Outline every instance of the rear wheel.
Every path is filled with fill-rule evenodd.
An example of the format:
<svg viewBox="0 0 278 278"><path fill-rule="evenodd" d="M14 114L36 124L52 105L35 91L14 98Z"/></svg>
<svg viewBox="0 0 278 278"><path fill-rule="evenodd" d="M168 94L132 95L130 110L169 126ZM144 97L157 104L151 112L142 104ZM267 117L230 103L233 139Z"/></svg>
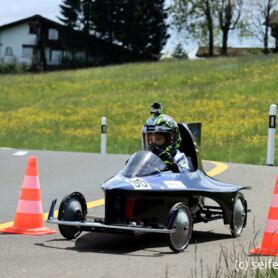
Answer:
<svg viewBox="0 0 278 278"><path fill-rule="evenodd" d="M232 214L232 217L230 225L231 234L235 237L239 237L241 235L244 225L246 217L246 211L244 203L244 198L242 193L237 193L237 195L235 197L234 206Z"/></svg>
<svg viewBox="0 0 278 278"><path fill-rule="evenodd" d="M172 208L170 212L170 214L173 210L177 211L174 219L172 229L175 229L175 232L170 234L169 237L169 245L170 249L176 253L178 253L184 251L188 245L191 238L193 228L191 212L190 212L189 208L182 203L176 203Z"/></svg>
<svg viewBox="0 0 278 278"><path fill-rule="evenodd" d="M58 220L69 221L82 221L84 220L87 213L87 206L86 201L84 197L81 193L77 192L75 192L68 195L67 195L62 201L59 208L58 216ZM60 232L61 233L63 237L70 240L76 238L80 235L81 231L80 227L63 225L58 225Z"/></svg>

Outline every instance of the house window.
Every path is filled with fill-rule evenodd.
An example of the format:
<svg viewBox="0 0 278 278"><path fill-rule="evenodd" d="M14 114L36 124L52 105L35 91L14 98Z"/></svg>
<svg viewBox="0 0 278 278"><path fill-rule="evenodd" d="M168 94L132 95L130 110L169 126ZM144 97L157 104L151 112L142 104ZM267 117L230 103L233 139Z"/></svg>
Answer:
<svg viewBox="0 0 278 278"><path fill-rule="evenodd" d="M23 46L22 51L22 57L24 58L31 59L33 56L33 47L29 46Z"/></svg>
<svg viewBox="0 0 278 278"><path fill-rule="evenodd" d="M5 52L5 56L13 56L13 52L11 47L6 47Z"/></svg>
<svg viewBox="0 0 278 278"><path fill-rule="evenodd" d="M70 59L72 59L72 53L69 51L63 51L63 58Z"/></svg>
<svg viewBox="0 0 278 278"><path fill-rule="evenodd" d="M59 36L58 30L54 29L49 29L48 32L48 39L51 40L58 40L58 36Z"/></svg>
<svg viewBox="0 0 278 278"><path fill-rule="evenodd" d="M37 34L37 26L33 24L30 24L29 27L29 34Z"/></svg>
<svg viewBox="0 0 278 278"><path fill-rule="evenodd" d="M62 54L63 54L61 50L51 50L50 53L50 61L53 62L61 62L62 60Z"/></svg>

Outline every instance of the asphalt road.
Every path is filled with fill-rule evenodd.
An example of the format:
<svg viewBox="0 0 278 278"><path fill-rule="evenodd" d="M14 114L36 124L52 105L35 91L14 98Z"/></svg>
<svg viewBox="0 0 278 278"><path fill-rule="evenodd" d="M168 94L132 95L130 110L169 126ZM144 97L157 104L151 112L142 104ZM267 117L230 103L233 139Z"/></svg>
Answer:
<svg viewBox="0 0 278 278"><path fill-rule="evenodd" d="M207 277L214 271L223 250L240 254L248 252L257 232L257 243L261 241L276 179L278 174L278 167L269 167L227 163L228 169L216 177L217 179L246 186L252 186L252 190L245 190L244 194L252 211L249 215L248 224L244 230L241 237L237 239L232 238L228 227L224 226L222 220L194 225L194 230L191 242L185 252L178 254L173 254L167 246L167 236L148 234L137 236L117 235L94 233L82 233L80 237L73 241L65 241L59 233L45 236L33 236L0 234L0 277L101 277L105 278L124 277L202 277ZM96 154L55 152L31 151L22 156L15 156L18 150L10 149L0 149L0 228L3 223L13 220L27 163L28 155L37 155L39 171L43 208L46 213L53 198L58 198L58 203L67 194L73 191L79 191L83 193L88 201L93 201L104 197L99 185L118 171L129 156L125 155L107 155L103 156ZM90 209L89 214L103 216L103 206ZM205 161L204 165L207 171L213 168L214 164ZM45 224L50 227L57 228L56 226Z"/></svg>

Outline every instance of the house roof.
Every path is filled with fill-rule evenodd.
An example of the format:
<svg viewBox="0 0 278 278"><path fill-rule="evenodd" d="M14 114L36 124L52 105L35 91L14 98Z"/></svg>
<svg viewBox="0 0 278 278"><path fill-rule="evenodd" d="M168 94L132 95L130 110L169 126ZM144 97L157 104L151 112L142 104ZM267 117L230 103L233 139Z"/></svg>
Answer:
<svg viewBox="0 0 278 278"><path fill-rule="evenodd" d="M35 15L30 17L29 17L19 20L13 22L0 26L0 31L11 28L12 27L26 23L33 21L37 21L46 23L50 24L59 28L65 28L65 25L63 25L57 22L53 21L41 16L42 15Z"/></svg>
<svg viewBox="0 0 278 278"><path fill-rule="evenodd" d="M261 53L263 49L261 48L251 48L229 47L228 50L228 56L240 56L251 55ZM208 57L209 55L208 47L199 47L199 48L196 54L197 57ZM214 55L219 56L221 53L221 48L217 47L214 47Z"/></svg>

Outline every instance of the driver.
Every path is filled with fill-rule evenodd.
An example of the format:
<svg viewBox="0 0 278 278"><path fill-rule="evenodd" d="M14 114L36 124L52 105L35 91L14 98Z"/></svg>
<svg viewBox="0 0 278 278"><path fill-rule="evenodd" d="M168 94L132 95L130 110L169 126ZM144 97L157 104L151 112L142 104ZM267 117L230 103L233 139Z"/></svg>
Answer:
<svg viewBox="0 0 278 278"><path fill-rule="evenodd" d="M142 144L144 150L148 150L159 156L164 162L168 167L168 168L174 172L187 172L189 168L188 165L188 161L184 153L182 153L178 150L181 140L178 126L175 120L171 117L165 114L161 114L162 108L160 103L155 103L151 105L151 113L153 116L146 121L143 127L142 132Z"/></svg>

